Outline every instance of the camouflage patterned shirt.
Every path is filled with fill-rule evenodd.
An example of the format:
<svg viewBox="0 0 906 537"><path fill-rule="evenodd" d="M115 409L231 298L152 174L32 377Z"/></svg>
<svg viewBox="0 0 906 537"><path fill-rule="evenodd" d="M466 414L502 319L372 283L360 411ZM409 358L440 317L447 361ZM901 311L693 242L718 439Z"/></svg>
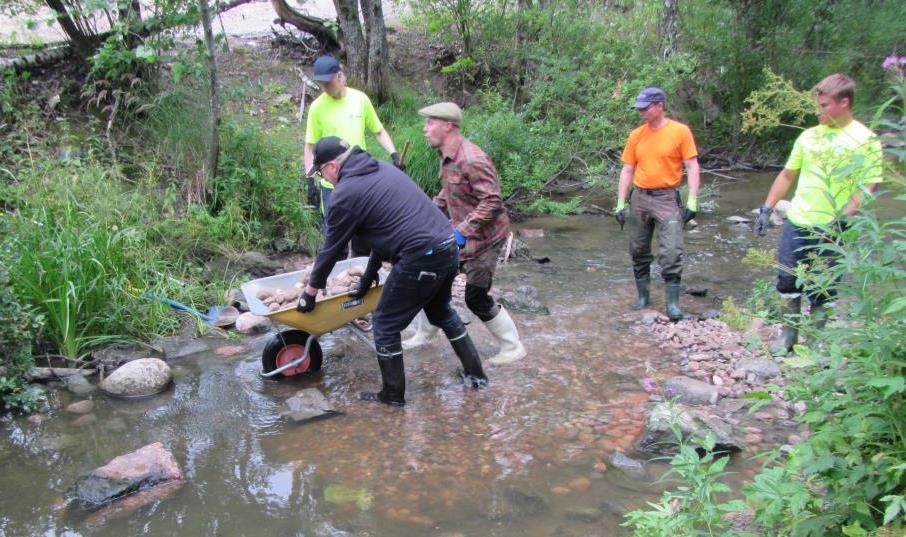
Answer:
<svg viewBox="0 0 906 537"><path fill-rule="evenodd" d="M490 248L497 246L509 235L509 218L501 197L496 169L491 159L481 148L463 137L457 142L440 152L441 163L440 172L441 190L434 199L435 204L447 210L455 227L466 237L466 246L460 250L460 261L469 261L479 256Z"/></svg>

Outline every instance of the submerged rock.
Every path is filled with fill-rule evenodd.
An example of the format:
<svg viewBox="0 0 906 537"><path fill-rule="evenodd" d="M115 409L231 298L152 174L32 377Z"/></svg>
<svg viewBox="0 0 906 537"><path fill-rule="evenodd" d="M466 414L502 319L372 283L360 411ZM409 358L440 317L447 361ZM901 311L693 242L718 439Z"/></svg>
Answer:
<svg viewBox="0 0 906 537"><path fill-rule="evenodd" d="M146 358L127 363L116 370L109 376L101 382L100 387L104 392L117 397L145 397L159 393L166 389L172 381L173 375L171 368L166 362L155 358Z"/></svg>
<svg viewBox="0 0 906 537"><path fill-rule="evenodd" d="M65 411L70 413L77 414L86 414L90 412L94 409L95 403L90 400L83 400L81 401L74 402L66 406Z"/></svg>
<svg viewBox="0 0 906 537"><path fill-rule="evenodd" d="M732 426L724 420L697 409L679 404L672 404L661 403L654 406L648 416L645 428L637 444L637 448L642 452L659 455L674 455L678 450L674 433L671 426L674 422L678 425L683 436L688 441L694 444L696 438L704 438L711 432L715 438L715 450L720 451L739 452L742 448L732 432Z"/></svg>
<svg viewBox="0 0 906 537"><path fill-rule="evenodd" d="M581 507L576 506L572 507L569 507L564 511L564 518L586 523L592 523L596 522L602 518L604 513L601 509L590 507Z"/></svg>
<svg viewBox="0 0 906 537"><path fill-rule="evenodd" d="M549 308L539 300L539 294L537 288L529 285L516 287L513 292L504 294L499 300L510 312L549 315L550 313Z"/></svg>
<svg viewBox="0 0 906 537"><path fill-rule="evenodd" d="M648 478L647 472L643 462L631 458L620 452L615 452L610 457L610 466L619 470L633 478L640 480L644 480Z"/></svg>
<svg viewBox="0 0 906 537"><path fill-rule="evenodd" d="M64 379L64 383L67 390L76 395L82 396L87 395L97 390L97 387L90 382L82 375L72 375Z"/></svg>
<svg viewBox="0 0 906 537"><path fill-rule="evenodd" d="M115 458L105 465L93 471L74 485L71 491L71 498L75 501L87 506L100 506L127 495L164 483L183 479L183 475L174 457L161 443L157 442L143 447L137 450Z"/></svg>
<svg viewBox="0 0 906 537"><path fill-rule="evenodd" d="M298 423L333 417L343 414L333 407L322 393L317 388L307 388L300 391L286 401L287 410L282 413Z"/></svg>

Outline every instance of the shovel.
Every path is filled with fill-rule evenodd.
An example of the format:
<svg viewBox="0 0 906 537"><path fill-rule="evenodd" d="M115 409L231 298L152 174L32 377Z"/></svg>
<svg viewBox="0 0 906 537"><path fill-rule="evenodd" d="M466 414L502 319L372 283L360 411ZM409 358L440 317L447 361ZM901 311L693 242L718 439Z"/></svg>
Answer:
<svg viewBox="0 0 906 537"><path fill-rule="evenodd" d="M234 323L239 311L232 307L214 306L209 308L207 313L203 313L194 308L173 300L146 292L141 296L167 304L173 309L189 313L197 317L209 325L213 325L223 327Z"/></svg>

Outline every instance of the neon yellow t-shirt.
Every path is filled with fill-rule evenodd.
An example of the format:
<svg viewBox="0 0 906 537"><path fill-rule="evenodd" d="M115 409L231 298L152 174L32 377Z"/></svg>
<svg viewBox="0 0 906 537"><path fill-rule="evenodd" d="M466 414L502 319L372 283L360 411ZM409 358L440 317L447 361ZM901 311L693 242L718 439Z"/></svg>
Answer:
<svg viewBox="0 0 906 537"><path fill-rule="evenodd" d="M379 133L383 127L371 102L365 93L348 86L342 99L335 99L324 92L313 101L308 111L305 139L306 143L314 144L324 136L336 136L344 140L352 146L358 146L366 150L365 133L366 129L373 134ZM326 188L334 188L329 182L322 180L321 184Z"/></svg>
<svg viewBox="0 0 906 537"><path fill-rule="evenodd" d="M799 171L798 184L786 217L795 225L805 227L829 224L838 217L848 202L857 191L860 185L882 182L882 149L877 136L860 122L854 120L843 128L820 125L806 130L797 138L785 168Z"/></svg>

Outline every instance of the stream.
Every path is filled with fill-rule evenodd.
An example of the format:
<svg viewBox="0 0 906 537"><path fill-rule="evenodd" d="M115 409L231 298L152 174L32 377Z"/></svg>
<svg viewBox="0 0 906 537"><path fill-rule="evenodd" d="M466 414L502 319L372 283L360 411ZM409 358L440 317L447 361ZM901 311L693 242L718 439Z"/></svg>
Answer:
<svg viewBox="0 0 906 537"><path fill-rule="evenodd" d="M654 482L669 468L664 460L647 463L648 479L631 478L608 462L615 450L634 456L632 446L641 431L648 397L639 380L647 376L666 378L679 373L678 357L654 343L631 336L628 327L639 319L627 311L636 296L627 248L628 235L608 216L534 218L518 226L544 229L544 238L525 239L535 256L549 256L551 263L515 262L501 267L494 285L504 290L533 284L551 315L514 315L529 356L519 363L485 367L492 384L485 391L464 390L455 374L458 361L443 337L405 355L408 405L401 410L358 402L358 391L379 387L380 378L373 354L343 330L326 339L323 371L313 376L274 381L259 378L260 352L268 337L243 340L246 351L226 358L209 351L171 362L176 377L171 390L143 400L118 400L93 392L94 419L82 419L61 409L79 398L63 389L50 391L52 409L43 422L9 414L0 420L0 537L27 536L375 536L491 536L564 537L625 535L621 514L655 500L668 484ZM745 216L762 201L773 176L753 173L746 181L721 183L716 211L699 215L699 227L687 233L684 284L709 288L706 297L681 296L683 310L694 315L716 307L729 295L740 303L756 278L771 278L770 272L751 269L739 263L748 247L776 248L779 228L755 242L750 231L725 219L731 215ZM174 496L101 521L91 512L54 509L67 489L80 477L117 456L153 442L160 442L176 456L187 482ZM280 415L283 400L307 387L318 387L344 416L298 425ZM733 457L730 481L734 486L751 476L758 465L746 451ZM487 330L475 321L468 327L483 358L495 350ZM655 309L664 309L663 285L657 277L651 289ZM211 338L209 346L237 345L237 341Z"/></svg>

